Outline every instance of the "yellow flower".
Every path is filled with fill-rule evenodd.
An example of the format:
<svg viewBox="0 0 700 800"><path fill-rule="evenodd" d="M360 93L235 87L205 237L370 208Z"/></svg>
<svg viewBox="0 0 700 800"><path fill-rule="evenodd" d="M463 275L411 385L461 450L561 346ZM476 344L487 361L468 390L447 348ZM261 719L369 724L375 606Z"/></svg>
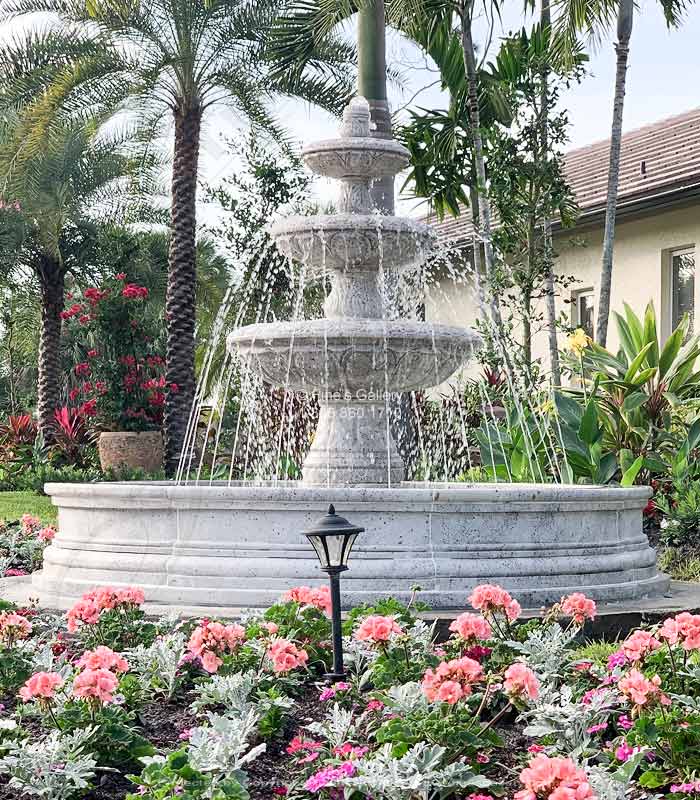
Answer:
<svg viewBox="0 0 700 800"><path fill-rule="evenodd" d="M567 348L580 357L585 349L592 341L582 328L577 328L573 333L568 336L567 341Z"/></svg>

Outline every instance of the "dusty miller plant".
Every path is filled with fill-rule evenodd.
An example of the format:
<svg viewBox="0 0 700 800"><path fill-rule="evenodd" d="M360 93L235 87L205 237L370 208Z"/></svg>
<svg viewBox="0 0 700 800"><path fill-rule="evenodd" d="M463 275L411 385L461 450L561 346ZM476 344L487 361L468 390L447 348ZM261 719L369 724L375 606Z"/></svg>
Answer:
<svg viewBox="0 0 700 800"><path fill-rule="evenodd" d="M576 758L582 755L591 741L591 736L587 731L593 725L605 720L614 702L614 693L608 690L597 693L592 696L589 703L582 703L574 697L574 692L571 686L565 685L559 690L546 686L534 706L522 713L527 723L524 734L537 738L552 735L556 740L556 746L559 751Z"/></svg>
<svg viewBox="0 0 700 800"><path fill-rule="evenodd" d="M392 711L403 715L422 710L427 712L429 708L429 704L420 683L416 682L409 682L404 684L400 684L390 687L383 695L383 699L385 703Z"/></svg>
<svg viewBox="0 0 700 800"><path fill-rule="evenodd" d="M570 647L578 632L576 628L565 630L556 622L535 628L529 634L525 642L509 641L509 646L522 654L527 664L537 675L541 682L546 685L554 685L561 679L564 668L571 660Z"/></svg>
<svg viewBox="0 0 700 800"><path fill-rule="evenodd" d="M356 727L353 721L353 712L342 708L339 704L334 703L323 721L312 723L306 726L309 731L316 735L321 737L327 741L331 747L339 747L345 742L353 740L356 731Z"/></svg>
<svg viewBox="0 0 700 800"><path fill-rule="evenodd" d="M357 772L355 776L343 779L342 785L359 790L363 795L390 800L430 800L447 796L468 788L481 789L490 787L493 782L484 776L474 773L468 765L460 762L447 763L446 748L421 742L414 745L402 758L394 758L392 744L385 744L371 759L361 760L356 763Z"/></svg>
<svg viewBox="0 0 700 800"><path fill-rule="evenodd" d="M185 654L185 645L186 639L183 633L175 633L157 639L148 647L140 645L128 652L127 656L131 671L137 675L141 684L145 689L163 693L169 700L174 695L179 685L178 671L180 662Z"/></svg>
<svg viewBox="0 0 700 800"><path fill-rule="evenodd" d="M189 747L189 760L192 767L200 772L216 774L227 777L235 777L242 785L246 785L246 777L241 768L256 759L266 748L265 743L250 748L249 741L255 732L260 717L254 709L250 709L244 717L230 717L207 713L209 724L195 728L190 732Z"/></svg>
<svg viewBox="0 0 700 800"><path fill-rule="evenodd" d="M18 790L18 794L22 794L41 798L45 800L67 800L77 793L89 788L90 781L94 776L95 760L90 754L85 752L89 742L97 730L93 726L67 735L54 731L44 739L38 742L23 741L11 743L7 754L0 761L0 772L10 776L9 787Z"/></svg>
<svg viewBox="0 0 700 800"><path fill-rule="evenodd" d="M192 711L199 712L208 707L221 705L225 707L227 715L242 717L248 713L253 706L250 697L259 682L253 670L243 673L237 673L230 675L214 675L204 683L196 687L195 691L197 696L191 705Z"/></svg>

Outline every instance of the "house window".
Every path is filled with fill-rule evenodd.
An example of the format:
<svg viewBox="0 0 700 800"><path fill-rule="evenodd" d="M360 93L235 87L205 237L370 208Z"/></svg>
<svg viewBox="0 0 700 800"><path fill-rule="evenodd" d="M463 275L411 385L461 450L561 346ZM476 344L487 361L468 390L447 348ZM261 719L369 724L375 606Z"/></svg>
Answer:
<svg viewBox="0 0 700 800"><path fill-rule="evenodd" d="M690 331L694 330L695 294L695 257L693 248L671 251L671 278L670 282L671 298L671 313L672 329L675 329L686 313L690 318Z"/></svg>
<svg viewBox="0 0 700 800"><path fill-rule="evenodd" d="M582 328L589 337L594 338L594 327L595 323L594 318L594 289L586 289L575 293L574 298L574 323L577 328Z"/></svg>

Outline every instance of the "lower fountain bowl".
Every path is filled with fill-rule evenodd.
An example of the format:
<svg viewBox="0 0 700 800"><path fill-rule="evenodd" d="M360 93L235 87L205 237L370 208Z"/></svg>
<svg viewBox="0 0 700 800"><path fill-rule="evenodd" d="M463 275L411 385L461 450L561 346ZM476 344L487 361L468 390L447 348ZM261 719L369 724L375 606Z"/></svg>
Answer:
<svg viewBox="0 0 700 800"><path fill-rule="evenodd" d="M339 513L367 529L358 539L343 584L344 603L353 605L392 595L407 601L415 584L422 588L421 598L436 608L464 608L469 591L480 582L498 583L513 593L524 607L535 608L578 590L600 601L634 600L665 593L669 580L656 571L655 555L642 531L642 511L649 494L645 488L504 484L404 484L396 488L314 488L287 483L274 485L135 483L47 484L46 490L59 510L59 532L45 554L43 571L34 575L34 590L42 604L66 608L85 591L100 585L141 585L151 606L166 606L185 613L217 613L271 604L291 586L326 582L303 532L334 503Z"/></svg>

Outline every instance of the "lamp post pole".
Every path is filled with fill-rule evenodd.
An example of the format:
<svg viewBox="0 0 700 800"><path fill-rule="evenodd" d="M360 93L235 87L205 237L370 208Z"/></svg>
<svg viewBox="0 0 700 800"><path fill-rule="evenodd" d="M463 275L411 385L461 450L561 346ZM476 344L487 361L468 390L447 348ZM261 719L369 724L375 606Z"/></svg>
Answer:
<svg viewBox="0 0 700 800"><path fill-rule="evenodd" d="M330 582L332 625L333 655L333 672L326 677L333 682L341 680L345 677L343 654L340 583L340 573L342 569L327 570Z"/></svg>

